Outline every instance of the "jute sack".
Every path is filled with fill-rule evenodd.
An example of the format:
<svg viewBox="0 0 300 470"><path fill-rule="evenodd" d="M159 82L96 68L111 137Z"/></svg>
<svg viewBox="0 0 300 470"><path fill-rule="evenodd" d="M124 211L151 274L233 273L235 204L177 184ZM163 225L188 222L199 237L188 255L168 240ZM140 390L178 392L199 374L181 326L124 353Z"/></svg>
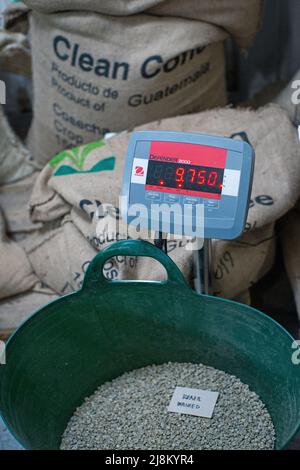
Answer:
<svg viewBox="0 0 300 470"><path fill-rule="evenodd" d="M0 209L0 299L9 297L16 294L24 292L32 288L38 281L37 277L34 273L30 262L21 246L11 240L7 237L4 219L2 215L2 211Z"/></svg>
<svg viewBox="0 0 300 470"><path fill-rule="evenodd" d="M297 210L292 210L283 220L280 227L280 235L282 244L285 267L294 293L295 301L300 320L300 212Z"/></svg>
<svg viewBox="0 0 300 470"><path fill-rule="evenodd" d="M44 287L37 283L30 291L20 294L11 297L0 301L0 339L7 339L10 334L24 321L37 310L58 297L54 292L49 289Z"/></svg>
<svg viewBox="0 0 300 470"><path fill-rule="evenodd" d="M3 111L3 109L0 104L0 185L12 183L32 174L35 168L31 160L31 157L29 152L12 130Z"/></svg>
<svg viewBox="0 0 300 470"><path fill-rule="evenodd" d="M126 16L146 12L151 15L166 16L172 16L182 18L188 18L202 21L216 25L224 29L232 35L239 46L245 48L250 45L256 33L259 26L263 2L262 0L190 0L91 0L70 0L51 0L51 2L44 0L26 0L26 4L34 9L42 12L51 13L60 11L77 10L82 10L102 13L107 15Z"/></svg>
<svg viewBox="0 0 300 470"><path fill-rule="evenodd" d="M21 33L27 35L29 27L28 20L28 15L29 9L23 2L19 1L16 3L10 3L6 8L4 12L4 25L6 30L10 32Z"/></svg>
<svg viewBox="0 0 300 470"><path fill-rule="evenodd" d="M32 220L45 222L45 230L35 238L25 250L39 278L61 293L67 284L69 290L76 288L76 280L82 280L84 269L97 251L127 235L124 227L116 225L118 218L118 196L120 192L124 158L130 134L122 134L105 141L100 141L69 151L65 151L53 158L40 174L31 197ZM284 111L275 104L257 111L225 109L210 111L149 124L142 128L187 131L209 132L213 134L226 136L245 131L256 152L256 165L251 204L245 234L239 240L232 242L214 241L214 272L213 286L216 294L234 298L246 290L271 268L274 254L274 222L293 207L299 194L300 182L300 169L298 163L298 145L296 133ZM106 275L111 278L161 278L162 272L144 260L126 262L122 259L109 263ZM186 249L188 241L168 241L168 252L180 268L188 280L192 280L192 253ZM55 232L47 230L46 226L50 221L59 220L64 216L63 222ZM54 268L43 263L46 258L53 263ZM275 183L279 177L283 179L280 187Z"/></svg>
<svg viewBox="0 0 300 470"><path fill-rule="evenodd" d="M41 228L42 224L40 223L33 223L30 218L29 205L29 200L33 187L38 175L38 171L16 182L2 185L0 185L0 206L1 206L6 225L6 232L13 240L18 241L20 237L25 236L26 234Z"/></svg>
<svg viewBox="0 0 300 470"><path fill-rule="evenodd" d="M97 252L80 231L75 226L70 216L66 216L57 229L46 224L43 230L32 234L21 241L20 243L26 253L35 272L40 281L59 294L64 294L80 288L82 284L83 278L89 263L93 258Z"/></svg>
<svg viewBox="0 0 300 470"><path fill-rule="evenodd" d="M21 141L16 135L10 126L5 115L2 107L0 105L0 202L2 209L2 215L5 220L7 234L11 236L17 233L26 232L34 230L40 226L40 224L33 224L29 217L29 199L33 186L35 180L37 176L36 167L29 152Z"/></svg>
<svg viewBox="0 0 300 470"><path fill-rule="evenodd" d="M214 135L229 136L245 132L255 151L255 171L249 213L245 231L250 231L267 224L272 223L294 207L300 195L300 150L297 132L291 123L286 112L279 105L271 104L254 111L249 109L230 109L226 108L182 117L175 119L167 119L162 122L152 123L146 126L142 126L138 129L164 130L173 131L179 130L183 132L200 132Z"/></svg>
<svg viewBox="0 0 300 470"><path fill-rule="evenodd" d="M214 135L229 136L245 132L256 153L254 180L246 230L248 232L273 222L293 208L300 195L300 152L297 134L286 113L277 105L270 105L256 110L223 108L154 122L137 128L137 130L163 130L189 132L200 132ZM125 133L104 141L97 141L82 147L62 152L53 158L41 172L34 187L30 202L32 220L44 222L58 218L74 209L74 223L85 215L94 221L101 216L105 204L118 207L122 179L124 159L130 135Z"/></svg>
<svg viewBox="0 0 300 470"><path fill-rule="evenodd" d="M59 228L41 231L22 242L25 251L39 279L58 293L64 294L80 288L86 271L89 264L97 252L112 243L124 239L122 231L115 232L112 218L108 217L98 225L80 218L81 232L73 219L74 213L64 217ZM275 248L274 225L270 224L244 236L235 242L229 242L213 241L213 252L212 287L215 295L231 298L236 298L261 278L272 266ZM165 279L165 274L161 265L154 261L145 258L120 256L107 262L104 267L104 274L109 280L126 279L141 279L158 280ZM189 243L188 239L168 241L168 255L173 259L188 281L192 286L193 280L193 252L186 249ZM102 232L103 222L105 226ZM86 237L83 232L88 233Z"/></svg>
<svg viewBox="0 0 300 470"><path fill-rule="evenodd" d="M20 33L15 33L1 32L0 30L0 70L5 72L12 73L29 77L31 76L31 62L29 46L27 38L24 34Z"/></svg>
<svg viewBox="0 0 300 470"><path fill-rule="evenodd" d="M69 11L65 13L44 14L33 12L31 20L31 34L34 92L34 119L28 142L33 155L42 166L58 151L101 138L105 133L125 130L148 121L226 105L224 50L223 42L228 35L219 28L199 21L174 17L164 17L142 14L124 17L108 16L92 12Z"/></svg>

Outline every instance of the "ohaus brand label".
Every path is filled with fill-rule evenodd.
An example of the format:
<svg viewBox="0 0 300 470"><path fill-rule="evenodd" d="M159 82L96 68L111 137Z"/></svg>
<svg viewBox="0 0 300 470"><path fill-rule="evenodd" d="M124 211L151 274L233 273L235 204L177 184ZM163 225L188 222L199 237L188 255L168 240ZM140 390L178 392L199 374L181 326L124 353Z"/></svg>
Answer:
<svg viewBox="0 0 300 470"><path fill-rule="evenodd" d="M83 14L70 12L48 15L33 13L31 27L35 89L34 118L30 141L30 146L37 159L44 163L52 156L64 148L72 147L101 138L104 134L128 129L140 124L162 118L226 104L224 72L224 53L222 40L227 36L217 28L193 21L172 18L164 19L138 15L128 18L104 17L100 14L88 13Z"/></svg>
<svg viewBox="0 0 300 470"><path fill-rule="evenodd" d="M135 175L138 176L144 176L144 168L140 166L136 166L135 169Z"/></svg>
<svg viewBox="0 0 300 470"><path fill-rule="evenodd" d="M148 166L148 160L146 159L135 158L133 162L131 181L131 182L141 184L145 184L146 182L146 177Z"/></svg>

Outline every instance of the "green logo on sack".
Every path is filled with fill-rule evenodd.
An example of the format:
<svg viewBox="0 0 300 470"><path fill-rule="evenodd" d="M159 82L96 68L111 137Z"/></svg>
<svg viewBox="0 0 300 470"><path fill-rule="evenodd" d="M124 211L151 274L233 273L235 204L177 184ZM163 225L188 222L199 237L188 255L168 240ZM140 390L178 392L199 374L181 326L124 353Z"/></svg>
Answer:
<svg viewBox="0 0 300 470"><path fill-rule="evenodd" d="M83 170L84 165L87 158L93 150L103 147L106 143L102 140L79 147L63 151L54 157L49 161L50 166L54 169L61 163L65 160L69 160L73 164L72 166L64 164L59 167L54 174L54 176L60 176L72 174L83 173L92 173L104 171L110 171L114 170L115 164L115 157L111 156L103 159L98 162L91 168L87 170Z"/></svg>
<svg viewBox="0 0 300 470"><path fill-rule="evenodd" d="M115 164L115 158L116 157L112 156L101 160L94 165L91 169L87 170L77 170L71 166L65 165L60 166L56 172L55 171L54 176L63 176L73 174L94 173L104 171L110 171L114 170Z"/></svg>

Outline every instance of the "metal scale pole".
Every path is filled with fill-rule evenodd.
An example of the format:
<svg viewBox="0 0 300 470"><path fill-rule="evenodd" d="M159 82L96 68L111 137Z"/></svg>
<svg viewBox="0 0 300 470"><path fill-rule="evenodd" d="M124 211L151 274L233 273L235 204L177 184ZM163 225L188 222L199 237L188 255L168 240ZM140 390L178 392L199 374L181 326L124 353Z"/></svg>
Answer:
<svg viewBox="0 0 300 470"><path fill-rule="evenodd" d="M208 295L211 295L211 271L212 249L211 239L204 239L204 243L202 249L194 251L194 285L196 292Z"/></svg>
<svg viewBox="0 0 300 470"><path fill-rule="evenodd" d="M212 294L211 293L211 271L212 249L211 239L204 239L204 242L202 248L194 251L194 287L196 292L208 295ZM167 239L163 237L162 232L158 232L158 237L154 241L155 246L165 251L167 255Z"/></svg>

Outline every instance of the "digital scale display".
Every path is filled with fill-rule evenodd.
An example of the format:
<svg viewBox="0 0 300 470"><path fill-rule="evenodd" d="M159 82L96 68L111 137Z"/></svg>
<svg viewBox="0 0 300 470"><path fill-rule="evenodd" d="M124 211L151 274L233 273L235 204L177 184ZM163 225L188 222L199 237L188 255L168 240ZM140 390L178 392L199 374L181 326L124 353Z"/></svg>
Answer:
<svg viewBox="0 0 300 470"><path fill-rule="evenodd" d="M128 225L154 232L182 235L190 237L207 238L234 239L241 235L245 226L252 185L255 155L252 146L243 140L197 133L183 133L171 131L138 131L131 134L126 157L123 180L121 216Z"/></svg>
<svg viewBox="0 0 300 470"><path fill-rule="evenodd" d="M161 142L151 142L147 172L145 189L154 191L171 193L208 198L220 199L222 191L226 158L226 150L222 149L192 144L187 143Z"/></svg>
<svg viewBox="0 0 300 470"><path fill-rule="evenodd" d="M192 195L196 192L197 197L201 191L202 192L220 195L222 191L222 186L224 173L223 169L209 167L160 162L153 160L149 160L146 182L146 189L154 189L163 192L167 189L175 189L181 194L188 194Z"/></svg>

